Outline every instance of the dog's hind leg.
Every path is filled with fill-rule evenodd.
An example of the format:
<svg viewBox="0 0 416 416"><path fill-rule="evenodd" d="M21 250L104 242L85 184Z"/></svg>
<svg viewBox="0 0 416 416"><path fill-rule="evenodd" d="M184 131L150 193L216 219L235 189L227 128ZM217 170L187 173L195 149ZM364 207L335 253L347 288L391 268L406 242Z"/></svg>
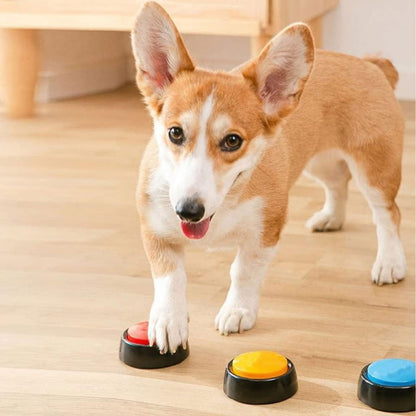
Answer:
<svg viewBox="0 0 416 416"><path fill-rule="evenodd" d="M347 164L343 158L340 152L334 149L317 154L310 160L305 168L304 173L308 176L313 177L316 181L322 185L325 191L325 202L323 208L312 216L306 223L306 227L312 231L332 231L341 229L345 219L346 204L348 191L348 185L351 175Z"/></svg>
<svg viewBox="0 0 416 416"><path fill-rule="evenodd" d="M405 277L406 267L406 261L403 246L399 235L400 217L400 211L395 201L401 179L401 153L374 149L370 148L355 155L345 158L357 185L365 197L372 211L373 217L377 232L378 247L377 256L372 269L372 281L378 285L396 283Z"/></svg>

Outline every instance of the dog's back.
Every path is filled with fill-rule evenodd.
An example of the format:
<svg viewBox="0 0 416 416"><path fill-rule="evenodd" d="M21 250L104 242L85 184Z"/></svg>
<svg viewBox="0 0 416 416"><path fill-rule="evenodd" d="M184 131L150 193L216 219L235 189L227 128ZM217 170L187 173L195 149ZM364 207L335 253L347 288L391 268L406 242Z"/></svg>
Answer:
<svg viewBox="0 0 416 416"><path fill-rule="evenodd" d="M369 161L369 175L376 183L378 175L396 177L395 182L400 182L400 161L402 152L404 128L404 120L393 90L398 78L396 69L389 61L382 58L367 58L363 59L339 53L316 50L314 67L297 109L286 119L280 136L265 154L258 169L267 173L267 181L276 183L279 188L274 190L279 193L288 192L310 159L316 154L332 149L337 149L349 156L360 160L364 158ZM259 189L264 190L264 178L262 174L254 174L250 190Z"/></svg>
<svg viewBox="0 0 416 416"><path fill-rule="evenodd" d="M288 118L283 130L282 139L276 146L287 146L290 159L290 186L298 176L308 160L316 153L331 148L339 148L349 154L356 156L373 146L380 146L380 151L386 152L385 157L401 157L404 129L404 122L400 107L397 101L391 84L395 85L397 73L389 61L378 59L369 61L351 56L327 51L317 51L313 71L304 91L298 107Z"/></svg>

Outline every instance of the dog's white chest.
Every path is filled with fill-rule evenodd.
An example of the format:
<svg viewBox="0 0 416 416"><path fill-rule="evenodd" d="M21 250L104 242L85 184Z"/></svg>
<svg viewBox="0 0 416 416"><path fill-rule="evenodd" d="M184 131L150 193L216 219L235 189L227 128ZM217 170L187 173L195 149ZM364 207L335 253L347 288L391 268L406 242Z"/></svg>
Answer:
<svg viewBox="0 0 416 416"><path fill-rule="evenodd" d="M257 197L241 202L235 205L231 206L225 203L215 215L211 223L210 229L205 238L196 243L204 246L213 247L234 245L243 239L248 238L258 239L262 232L263 224L262 212L263 204L262 198Z"/></svg>

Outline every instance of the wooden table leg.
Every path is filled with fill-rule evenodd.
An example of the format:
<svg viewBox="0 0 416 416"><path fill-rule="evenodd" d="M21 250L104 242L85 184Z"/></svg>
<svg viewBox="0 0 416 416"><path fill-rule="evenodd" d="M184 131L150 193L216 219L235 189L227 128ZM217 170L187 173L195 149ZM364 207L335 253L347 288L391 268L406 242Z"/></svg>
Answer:
<svg viewBox="0 0 416 416"><path fill-rule="evenodd" d="M254 58L259 55L259 54L266 44L270 41L273 36L263 35L258 36L250 38L251 58ZM307 22L311 29L313 34L316 48L322 48L322 18L323 17L319 16Z"/></svg>
<svg viewBox="0 0 416 416"><path fill-rule="evenodd" d="M254 58L258 56L264 47L270 40L273 37L266 35L262 35L258 36L252 37L250 39L250 45L251 51L250 49L251 54L251 58Z"/></svg>
<svg viewBox="0 0 416 416"><path fill-rule="evenodd" d="M27 117L33 115L34 109L34 97L39 64L39 55L36 31L27 29L0 29L0 96L6 110L6 114L11 117Z"/></svg>
<svg viewBox="0 0 416 416"><path fill-rule="evenodd" d="M307 22L311 29L313 34L316 49L317 48L322 48L322 16L319 16Z"/></svg>

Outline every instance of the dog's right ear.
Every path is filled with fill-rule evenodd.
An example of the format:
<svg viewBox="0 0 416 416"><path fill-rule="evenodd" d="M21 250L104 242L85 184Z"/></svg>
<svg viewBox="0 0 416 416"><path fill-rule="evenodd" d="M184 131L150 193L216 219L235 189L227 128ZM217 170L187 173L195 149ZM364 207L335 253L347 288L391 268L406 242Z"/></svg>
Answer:
<svg viewBox="0 0 416 416"><path fill-rule="evenodd" d="M137 75L137 83L145 98L149 106L157 112L165 89L172 82L179 72L186 70L191 71L194 69L194 65L185 47L182 39L176 27L167 12L158 4L154 2L146 2L138 13L131 36L133 51L136 63Z"/></svg>

